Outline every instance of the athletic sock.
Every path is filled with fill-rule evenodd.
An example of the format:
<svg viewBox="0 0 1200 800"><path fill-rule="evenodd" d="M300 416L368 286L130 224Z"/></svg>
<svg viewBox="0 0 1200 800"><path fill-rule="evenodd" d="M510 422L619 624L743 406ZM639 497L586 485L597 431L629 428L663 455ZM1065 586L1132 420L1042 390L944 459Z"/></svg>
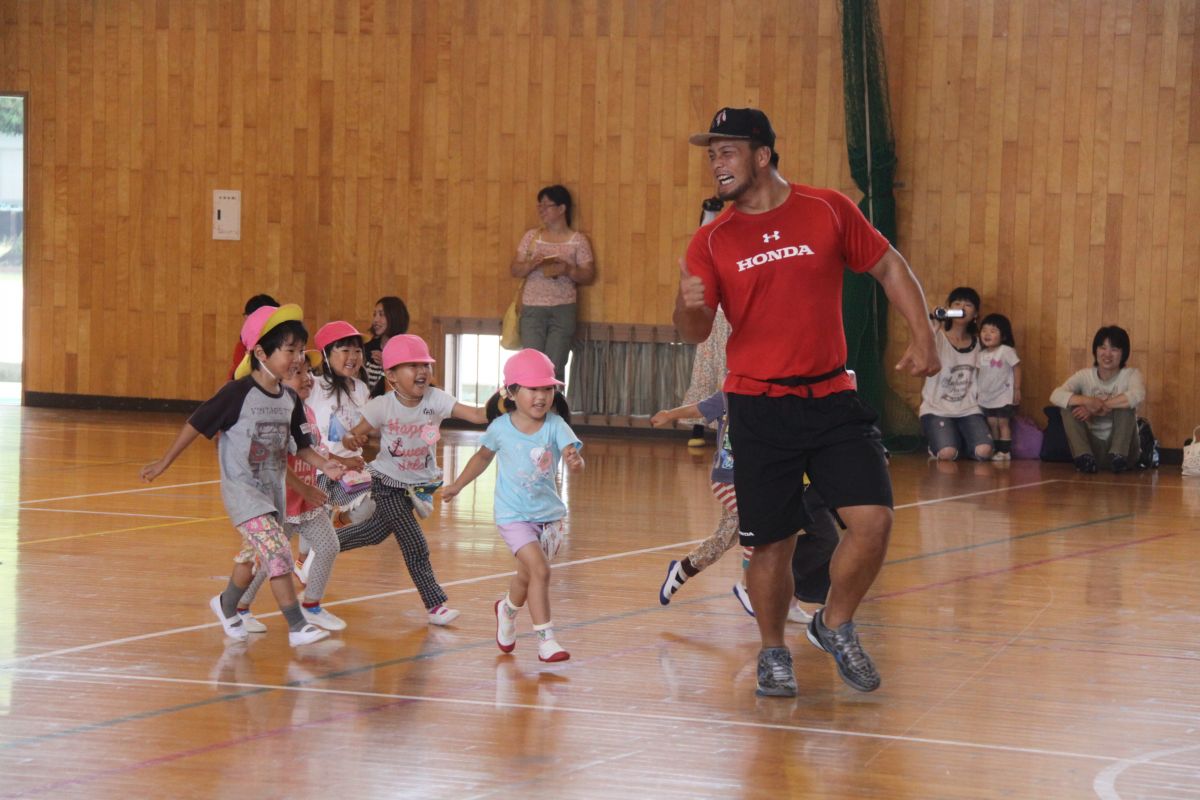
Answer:
<svg viewBox="0 0 1200 800"><path fill-rule="evenodd" d="M1011 440L1007 439L996 439L996 452L1009 453L1011 452Z"/></svg>
<svg viewBox="0 0 1200 800"><path fill-rule="evenodd" d="M509 619L515 619L519 613L522 606L515 605L511 600L509 594L506 593L501 604L501 606L504 612Z"/></svg>
<svg viewBox="0 0 1200 800"><path fill-rule="evenodd" d="M231 577L227 586L220 596L220 601L223 613L226 618L234 617L237 612L238 603L242 595L245 591L245 587L238 587Z"/></svg>
<svg viewBox="0 0 1200 800"><path fill-rule="evenodd" d="M554 639L553 622L551 621L540 625L534 625L533 629L537 634L539 643L549 641Z"/></svg>
<svg viewBox="0 0 1200 800"><path fill-rule="evenodd" d="M302 614L299 602L295 602L287 607L281 606L280 609L286 621L291 632L298 632L307 624Z"/></svg>
<svg viewBox="0 0 1200 800"><path fill-rule="evenodd" d="M680 562L680 564L683 574L681 577L680 583L691 577L699 574L699 570L691 563L690 558L686 557Z"/></svg>

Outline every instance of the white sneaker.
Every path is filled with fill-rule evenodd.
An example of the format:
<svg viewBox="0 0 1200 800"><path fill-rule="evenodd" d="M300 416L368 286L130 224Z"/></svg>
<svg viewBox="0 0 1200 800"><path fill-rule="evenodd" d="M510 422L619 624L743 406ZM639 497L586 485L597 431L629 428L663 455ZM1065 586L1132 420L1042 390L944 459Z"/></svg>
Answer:
<svg viewBox="0 0 1200 800"><path fill-rule="evenodd" d="M307 622L329 631L343 630L347 627L346 623L338 617L319 605L314 608L301 607L302 614Z"/></svg>
<svg viewBox="0 0 1200 800"><path fill-rule="evenodd" d="M302 586L307 586L309 570L313 557L313 551L310 550L309 554L299 561L294 562L294 566L293 571L296 577Z"/></svg>
<svg viewBox="0 0 1200 800"><path fill-rule="evenodd" d="M515 647L516 639L516 624L515 617L511 618L502 609L504 599L496 601L494 608L497 621L496 641L499 649L505 653L511 653Z"/></svg>
<svg viewBox="0 0 1200 800"><path fill-rule="evenodd" d="M317 627L311 624L306 624L300 631L289 631L289 643L292 648L317 642L328 637L328 632Z"/></svg>
<svg viewBox="0 0 1200 800"><path fill-rule="evenodd" d="M753 609L746 585L740 581L733 586L732 592L740 603L747 614L753 617L755 613Z"/></svg>
<svg viewBox="0 0 1200 800"><path fill-rule="evenodd" d="M569 660L570 655L555 639L549 639L539 643L538 650L538 656L540 661L550 663L554 663Z"/></svg>
<svg viewBox="0 0 1200 800"><path fill-rule="evenodd" d="M225 633L227 636L236 640L244 640L248 638L248 632L244 626L240 615L236 614L230 618L225 617L223 611L221 604L221 597L218 595L212 598L209 604L211 609L221 623Z"/></svg>
<svg viewBox="0 0 1200 800"><path fill-rule="evenodd" d="M807 624L812 620L812 615L807 612L804 608L798 605L791 605L787 615L787 620L794 623Z"/></svg>
<svg viewBox="0 0 1200 800"><path fill-rule="evenodd" d="M447 608L445 605L440 605L428 611L429 624L440 626L444 626L449 624L455 620L459 615L459 611Z"/></svg>
<svg viewBox="0 0 1200 800"><path fill-rule="evenodd" d="M248 610L239 610L238 614L242 622L243 629L248 633L267 633L267 626L260 621Z"/></svg>

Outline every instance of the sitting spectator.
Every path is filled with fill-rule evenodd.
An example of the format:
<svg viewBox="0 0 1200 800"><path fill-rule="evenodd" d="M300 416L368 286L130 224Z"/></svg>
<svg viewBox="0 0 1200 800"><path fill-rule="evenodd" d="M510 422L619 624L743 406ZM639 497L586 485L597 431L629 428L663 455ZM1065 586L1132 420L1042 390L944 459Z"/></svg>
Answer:
<svg viewBox="0 0 1200 800"><path fill-rule="evenodd" d="M978 293L970 287L956 287L948 296L946 305L950 309L962 309L963 317L944 320L935 335L941 367L939 374L926 378L919 413L923 434L928 442L930 454L942 461L954 461L963 451L976 460L989 461L993 454L993 444L989 429L978 402L976 378L980 345L977 333L977 319L980 301Z"/></svg>
<svg viewBox="0 0 1200 800"><path fill-rule="evenodd" d="M1079 370L1051 394L1051 403L1070 412L1061 416L1075 466L1080 472L1095 473L1101 466L1118 474L1136 464L1140 454L1136 410L1145 398L1145 385L1139 369L1126 367L1130 349L1129 334L1121 327L1113 325L1099 328L1093 339L1092 348L1094 359L1093 367Z"/></svg>

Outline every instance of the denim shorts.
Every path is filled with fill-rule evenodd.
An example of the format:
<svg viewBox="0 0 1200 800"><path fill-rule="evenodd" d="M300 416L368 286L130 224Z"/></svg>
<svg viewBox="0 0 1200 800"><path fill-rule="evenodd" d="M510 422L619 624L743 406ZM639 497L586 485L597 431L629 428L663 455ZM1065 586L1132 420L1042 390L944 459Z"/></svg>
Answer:
<svg viewBox="0 0 1200 800"><path fill-rule="evenodd" d="M923 433L928 442L930 455L936 455L941 449L952 448L958 451L959 456L980 460L975 454L976 447L983 444L992 445L992 440L987 422L982 414L974 414L956 418L927 414L920 418Z"/></svg>

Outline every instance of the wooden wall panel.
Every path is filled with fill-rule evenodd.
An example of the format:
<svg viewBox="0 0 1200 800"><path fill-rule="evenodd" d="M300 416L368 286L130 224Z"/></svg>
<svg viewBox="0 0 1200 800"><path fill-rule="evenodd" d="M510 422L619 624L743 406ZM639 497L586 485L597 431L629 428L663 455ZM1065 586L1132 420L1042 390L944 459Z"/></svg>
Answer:
<svg viewBox="0 0 1200 800"><path fill-rule="evenodd" d="M540 186L561 181L576 194L578 226L593 238L601 280L582 294L584 319L647 324L666 322L672 305L678 259L710 188L700 151L685 144L721 104L764 104L778 116L782 148L813 180L844 186L837 7L803 8L792 2L605 2L601 0L490 2L349 2L121 0L83 4L35 0L2 4L0 89L29 92L28 390L169 398L204 398L220 381L246 296L263 290L303 305L312 327L339 316L366 325L375 297L390 292L406 298L418 333L430 334L433 315L499 316L515 288L506 268L522 231L536 222L534 194ZM242 241L217 243L210 238L211 191L240 188L243 200Z"/></svg>
<svg viewBox="0 0 1200 800"><path fill-rule="evenodd" d="M576 194L578 227L590 234L598 256L599 282L581 294L584 320L644 324L669 321L677 262L711 187L701 151L685 143L719 105L761 105L776 123L785 176L857 194L846 169L838 12L832 0L515 0L402 1L110 0L82 3L0 1L0 91L28 92L27 390L167 398L205 398L221 380L246 296L263 290L304 306L311 327L337 317L366 325L374 298L390 292L406 298L418 333L431 334L433 316L498 317L512 294L507 264L521 232L536 222L533 193L542 185L562 181ZM1088 362L1090 335L1101 323L1120 322L1132 332L1135 362L1147 372L1155 429L1174 446L1200 417L1200 357L1196 353L1200 216L1200 105L1192 89L1200 72L1196 0L933 1L881 0L900 160L900 244L936 303L955 284L975 285L986 305L1013 318L1026 370L1025 411L1037 412L1058 380ZM210 238L211 190L243 191L243 239L217 243ZM898 379L895 386L915 407L918 384ZM893 358L905 339L903 326L893 325Z"/></svg>
<svg viewBox="0 0 1200 800"><path fill-rule="evenodd" d="M921 278L931 303L941 303L951 288L966 284L980 290L985 312L998 311L1011 317L1024 368L1023 411L1038 417L1052 389L1074 370L1091 364L1090 339L1101 324L1121 324L1132 335L1131 363L1145 372L1149 392L1148 413L1164 446L1179 447L1200 419L1200 379L1197 340L1200 227L1193 223L1200 208L1200 124L1197 2L1075 0L1060 2L884 2L880 2L887 36L894 122L899 148L900 247ZM892 319L890 358L897 358L908 338L901 322ZM894 385L914 407L919 403L919 385L897 380Z"/></svg>

